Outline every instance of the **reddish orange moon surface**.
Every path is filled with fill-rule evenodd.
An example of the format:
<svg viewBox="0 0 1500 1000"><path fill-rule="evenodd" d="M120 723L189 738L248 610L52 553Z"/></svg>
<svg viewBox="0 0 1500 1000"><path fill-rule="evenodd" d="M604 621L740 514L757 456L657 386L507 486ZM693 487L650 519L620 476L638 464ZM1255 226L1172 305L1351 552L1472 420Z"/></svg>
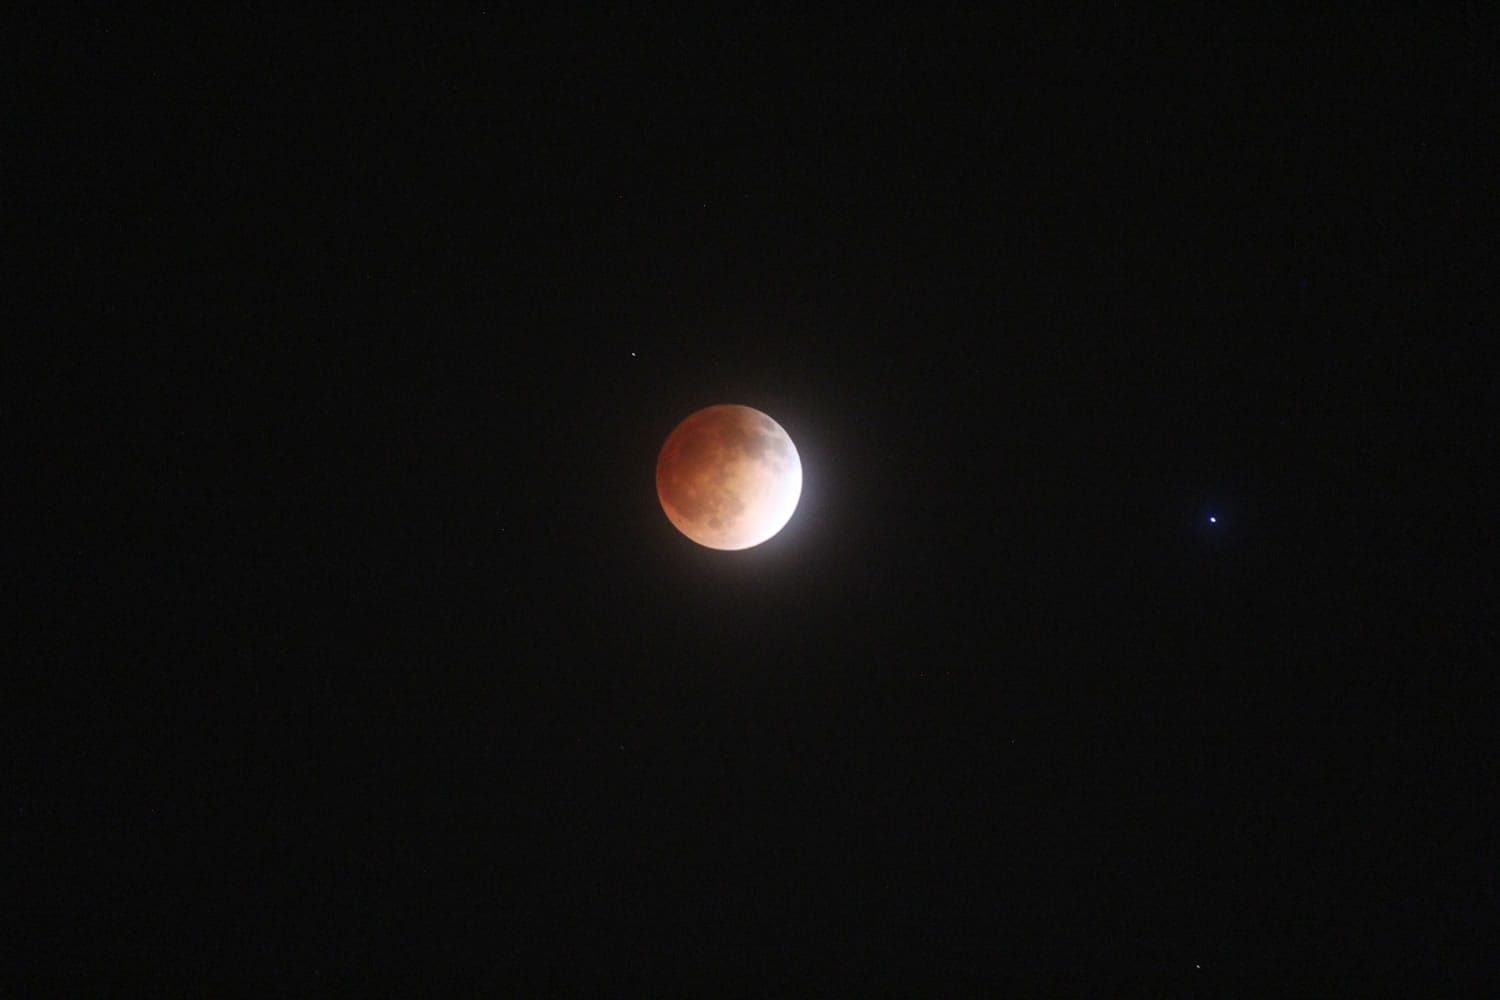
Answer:
<svg viewBox="0 0 1500 1000"><path fill-rule="evenodd" d="M765 413L743 405L726 404L707 407L688 416L670 433L659 455L656 472L657 494L666 517L685 536L703 546L721 550L739 550L759 545L778 533L789 521L801 496L802 474L799 454L785 430Z"/></svg>

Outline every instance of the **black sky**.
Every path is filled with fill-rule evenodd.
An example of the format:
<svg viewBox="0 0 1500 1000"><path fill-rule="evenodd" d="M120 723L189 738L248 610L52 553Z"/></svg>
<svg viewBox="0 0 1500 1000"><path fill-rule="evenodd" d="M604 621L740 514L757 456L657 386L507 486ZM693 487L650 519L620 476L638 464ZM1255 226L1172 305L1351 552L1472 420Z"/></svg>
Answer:
<svg viewBox="0 0 1500 1000"><path fill-rule="evenodd" d="M273 16L244 6L156 21L31 6L23 12L5 127L14 544L5 565L21 611L4 711L14 932L0 947L16 995L513 992L517 995L1481 995L1500 987L1500 876L1488 821L1496 789L1492 511L1479 474L1494 443L1492 369L1479 360L1494 323L1494 24L1477 3L1438 11L1383 3L1329 12L1032 13L566 18L501 12ZM682 416L718 401L762 408L789 430L805 462L803 500L781 535L742 554L697 549L662 517L652 487L656 449Z"/></svg>

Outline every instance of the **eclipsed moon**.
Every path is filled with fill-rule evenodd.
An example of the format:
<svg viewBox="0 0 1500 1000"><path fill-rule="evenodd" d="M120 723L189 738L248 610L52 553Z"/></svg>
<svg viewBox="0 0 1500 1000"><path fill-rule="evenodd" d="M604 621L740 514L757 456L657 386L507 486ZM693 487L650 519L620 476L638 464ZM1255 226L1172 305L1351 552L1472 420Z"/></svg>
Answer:
<svg viewBox="0 0 1500 1000"><path fill-rule="evenodd" d="M777 534L791 518L801 494L802 473L799 455L786 431L768 415L748 406L728 404L711 406L691 414L672 431L660 451L656 473L657 492L663 510L673 525L693 542L718 550L740 550L760 544Z"/></svg>

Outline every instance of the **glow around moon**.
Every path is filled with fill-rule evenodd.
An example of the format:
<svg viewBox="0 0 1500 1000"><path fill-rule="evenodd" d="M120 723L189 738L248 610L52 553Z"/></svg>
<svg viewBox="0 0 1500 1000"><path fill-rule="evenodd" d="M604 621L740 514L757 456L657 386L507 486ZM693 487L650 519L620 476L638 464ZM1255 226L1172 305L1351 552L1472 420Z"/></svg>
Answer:
<svg viewBox="0 0 1500 1000"><path fill-rule="evenodd" d="M778 533L790 519L800 498L802 475L799 453L783 428L767 415L747 406L728 404L711 406L693 413L679 424L668 437L659 455L656 477L658 495L663 511L674 526L691 540L709 548L735 551L759 545Z"/></svg>

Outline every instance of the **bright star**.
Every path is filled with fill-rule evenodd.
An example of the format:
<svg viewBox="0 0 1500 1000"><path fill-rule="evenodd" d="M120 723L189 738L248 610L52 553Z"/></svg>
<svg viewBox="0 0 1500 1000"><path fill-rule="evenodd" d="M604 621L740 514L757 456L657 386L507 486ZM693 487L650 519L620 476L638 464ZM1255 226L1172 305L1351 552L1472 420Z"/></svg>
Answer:
<svg viewBox="0 0 1500 1000"><path fill-rule="evenodd" d="M1215 516L1210 516L1209 519L1210 523L1216 523L1217 520Z"/></svg>

